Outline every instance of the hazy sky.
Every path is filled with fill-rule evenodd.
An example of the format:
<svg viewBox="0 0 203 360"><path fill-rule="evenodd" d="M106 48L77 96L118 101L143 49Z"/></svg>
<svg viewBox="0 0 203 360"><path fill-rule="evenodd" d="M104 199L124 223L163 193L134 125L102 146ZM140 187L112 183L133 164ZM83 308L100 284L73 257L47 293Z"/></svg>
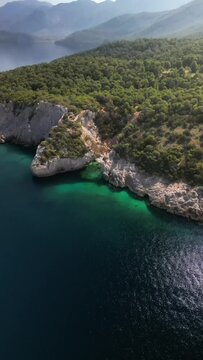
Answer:
<svg viewBox="0 0 203 360"><path fill-rule="evenodd" d="M73 0L43 0L46 1L54 4L61 3L67 3L73 1ZM15 0L0 0L0 6L8 2L17 1ZM96 2L101 2L105 0L92 0ZM183 3L186 2L184 3L191 1L189 0L184 0L182 1ZM171 1L169 0L162 0L165 1ZM23 0L26 1L30 1L28 0ZM155 1L157 0L153 0L151 1ZM111 0L114 1L116 0ZM40 0L42 1L44 1L42 0ZM141 1L143 0L139 0Z"/></svg>
<svg viewBox="0 0 203 360"><path fill-rule="evenodd" d="M65 3L73 1L74 0L43 0L54 4L61 3ZM13 0L0 0L0 6L6 4L4 3L15 1ZM104 0L102 0L93 0L96 2L100 2ZM30 0L26 0L28 1Z"/></svg>
<svg viewBox="0 0 203 360"><path fill-rule="evenodd" d="M67 3L73 1L73 0L43 0L46 1L54 4L61 3ZM15 1L13 0L0 0L0 6L6 4L4 3ZM99 2L104 1L102 0L94 0L92 1ZM18 0L14 0L16 1ZM30 0L26 0L28 1ZM42 0L40 0L42 1L44 1Z"/></svg>
<svg viewBox="0 0 203 360"><path fill-rule="evenodd" d="M59 2L64 3L65 3L73 1L74 0L62 0L64 1L58 0L51 0L48 2L55 3L61 3ZM96 2L101 2L105 0L92 0Z"/></svg>

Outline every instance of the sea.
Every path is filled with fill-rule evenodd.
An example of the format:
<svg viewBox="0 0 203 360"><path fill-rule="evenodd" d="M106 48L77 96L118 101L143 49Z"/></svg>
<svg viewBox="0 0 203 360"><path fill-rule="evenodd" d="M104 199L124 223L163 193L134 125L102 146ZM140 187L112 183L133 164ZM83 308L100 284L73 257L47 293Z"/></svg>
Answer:
<svg viewBox="0 0 203 360"><path fill-rule="evenodd" d="M146 201L136 198L128 192L110 187L103 179L100 172L91 168L75 173L62 175L47 179L38 179L31 177L30 166L34 151L28 148L23 148L11 145L0 145L0 360L7 360L198 360L203 359L203 226L150 207Z"/></svg>

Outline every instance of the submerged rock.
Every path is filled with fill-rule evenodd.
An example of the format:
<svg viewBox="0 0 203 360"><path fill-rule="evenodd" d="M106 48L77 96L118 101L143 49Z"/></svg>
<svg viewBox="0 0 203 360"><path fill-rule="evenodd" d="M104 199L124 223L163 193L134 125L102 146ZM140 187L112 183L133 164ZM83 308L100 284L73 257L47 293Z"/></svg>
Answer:
<svg viewBox="0 0 203 360"><path fill-rule="evenodd" d="M82 171L81 176L82 179L92 181L98 181L102 179L103 177L101 166L95 161L93 161Z"/></svg>

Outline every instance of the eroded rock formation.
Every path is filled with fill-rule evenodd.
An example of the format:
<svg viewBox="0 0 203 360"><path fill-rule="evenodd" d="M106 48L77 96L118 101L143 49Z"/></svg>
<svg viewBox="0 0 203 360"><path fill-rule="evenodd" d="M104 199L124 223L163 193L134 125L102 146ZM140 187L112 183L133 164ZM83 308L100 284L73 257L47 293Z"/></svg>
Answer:
<svg viewBox="0 0 203 360"><path fill-rule="evenodd" d="M36 154L34 158L31 166L31 170L34 176L41 177L53 176L58 173L68 172L82 169L91 162L109 150L106 144L102 143L99 136L97 128L94 122L94 118L95 114L90 111L82 111L78 116L69 115L69 121L73 123L79 122L81 126L81 139L84 144L86 148L86 152L83 156L75 157L69 157L66 155L67 149L65 148L61 150L60 154L53 155L53 156L45 161L42 161L43 157L44 147L43 142L38 146ZM63 117L59 122L59 126L63 121Z"/></svg>
<svg viewBox="0 0 203 360"><path fill-rule="evenodd" d="M85 144L86 151L83 156L77 157L63 157L63 150L58 156L53 156L46 161L42 161L43 145L42 140L47 139L53 127L57 127L63 121L64 115L69 113L64 107L44 102L41 102L35 105L24 107L16 107L13 103L4 104L0 104L0 144L9 141L19 144L30 145L38 145L37 151L32 163L31 168L33 175L40 177L52 176L59 173L82 169L93 160L97 160L102 166L104 178L110 183L116 187L127 188L140 197L147 197L152 205L165 210L173 214L178 215L201 222L203 222L203 188L190 186L182 182L170 182L170 181L152 174L148 174L133 164L124 160L119 158L111 149L107 143L101 141L98 130L94 122L95 114L90 111L84 111L75 117L71 114L70 121L81 123L81 141Z"/></svg>
<svg viewBox="0 0 203 360"><path fill-rule="evenodd" d="M32 145L37 146L42 140L47 138L48 135L51 128L57 124L65 112L66 110L64 107L45 102L40 102L34 105L30 106L16 106L11 102L4 104L0 104L0 138L8 142L12 142L18 144L28 145Z"/></svg>
<svg viewBox="0 0 203 360"><path fill-rule="evenodd" d="M165 210L173 214L181 216L201 222L203 222L203 189L200 187L193 187L181 182L171 182L155 175L148 174L129 162L118 158L113 151L109 155L108 159L104 161L100 158L100 162L103 168L103 173L106 180L116 187L127 188L138 196L141 197L147 197L151 205L152 205Z"/></svg>

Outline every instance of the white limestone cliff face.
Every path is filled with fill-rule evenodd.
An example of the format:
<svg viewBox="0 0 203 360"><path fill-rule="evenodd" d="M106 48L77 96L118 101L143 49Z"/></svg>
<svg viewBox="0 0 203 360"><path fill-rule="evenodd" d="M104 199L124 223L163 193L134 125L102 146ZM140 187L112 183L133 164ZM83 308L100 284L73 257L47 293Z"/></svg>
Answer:
<svg viewBox="0 0 203 360"><path fill-rule="evenodd" d="M132 164L115 156L114 152L111 152L107 160L101 160L99 161L103 168L103 173L106 180L116 187L127 188L138 196L141 197L147 197L151 205L165 210L170 213L188 218L199 222L203 222L203 188L199 187L192 187L182 182L171 182L157 176L148 174Z"/></svg>
<svg viewBox="0 0 203 360"><path fill-rule="evenodd" d="M77 158L57 157L50 159L44 163L42 161L43 147L42 143L38 146L36 154L32 162L31 167L32 174L37 177L47 177L55 175L59 173L63 173L82 169L95 159L102 152L104 144L102 145L99 137L97 129L94 123L94 118L95 114L90 111L84 111L75 117L71 116L71 121L81 121L81 129L82 131L81 138L86 146L88 152L82 157Z"/></svg>
<svg viewBox="0 0 203 360"><path fill-rule="evenodd" d="M40 153L41 149L40 146L39 146L36 154L32 162L31 169L33 175L37 177L48 177L53 176L57 174L74 171L82 169L87 165L94 159L94 155L90 152L86 153L84 157L74 159L68 158L61 158L57 157L52 159L46 163L42 164L40 158Z"/></svg>
<svg viewBox="0 0 203 360"><path fill-rule="evenodd" d="M102 156L108 156L110 149L109 145L104 141L101 140L97 126L95 124L95 113L91 111L87 110L86 111L82 111L77 117L76 119L79 119L81 123L82 127L82 138L87 148L88 148L95 154L95 158L98 158Z"/></svg>
<svg viewBox="0 0 203 360"><path fill-rule="evenodd" d="M30 106L25 105L23 106L16 106L11 102L4 104L0 104L0 142L10 142L18 144L29 145L38 145L43 139L47 138L51 128L57 124L63 115L67 111L64 107L56 105L46 102L40 102L37 104Z"/></svg>

